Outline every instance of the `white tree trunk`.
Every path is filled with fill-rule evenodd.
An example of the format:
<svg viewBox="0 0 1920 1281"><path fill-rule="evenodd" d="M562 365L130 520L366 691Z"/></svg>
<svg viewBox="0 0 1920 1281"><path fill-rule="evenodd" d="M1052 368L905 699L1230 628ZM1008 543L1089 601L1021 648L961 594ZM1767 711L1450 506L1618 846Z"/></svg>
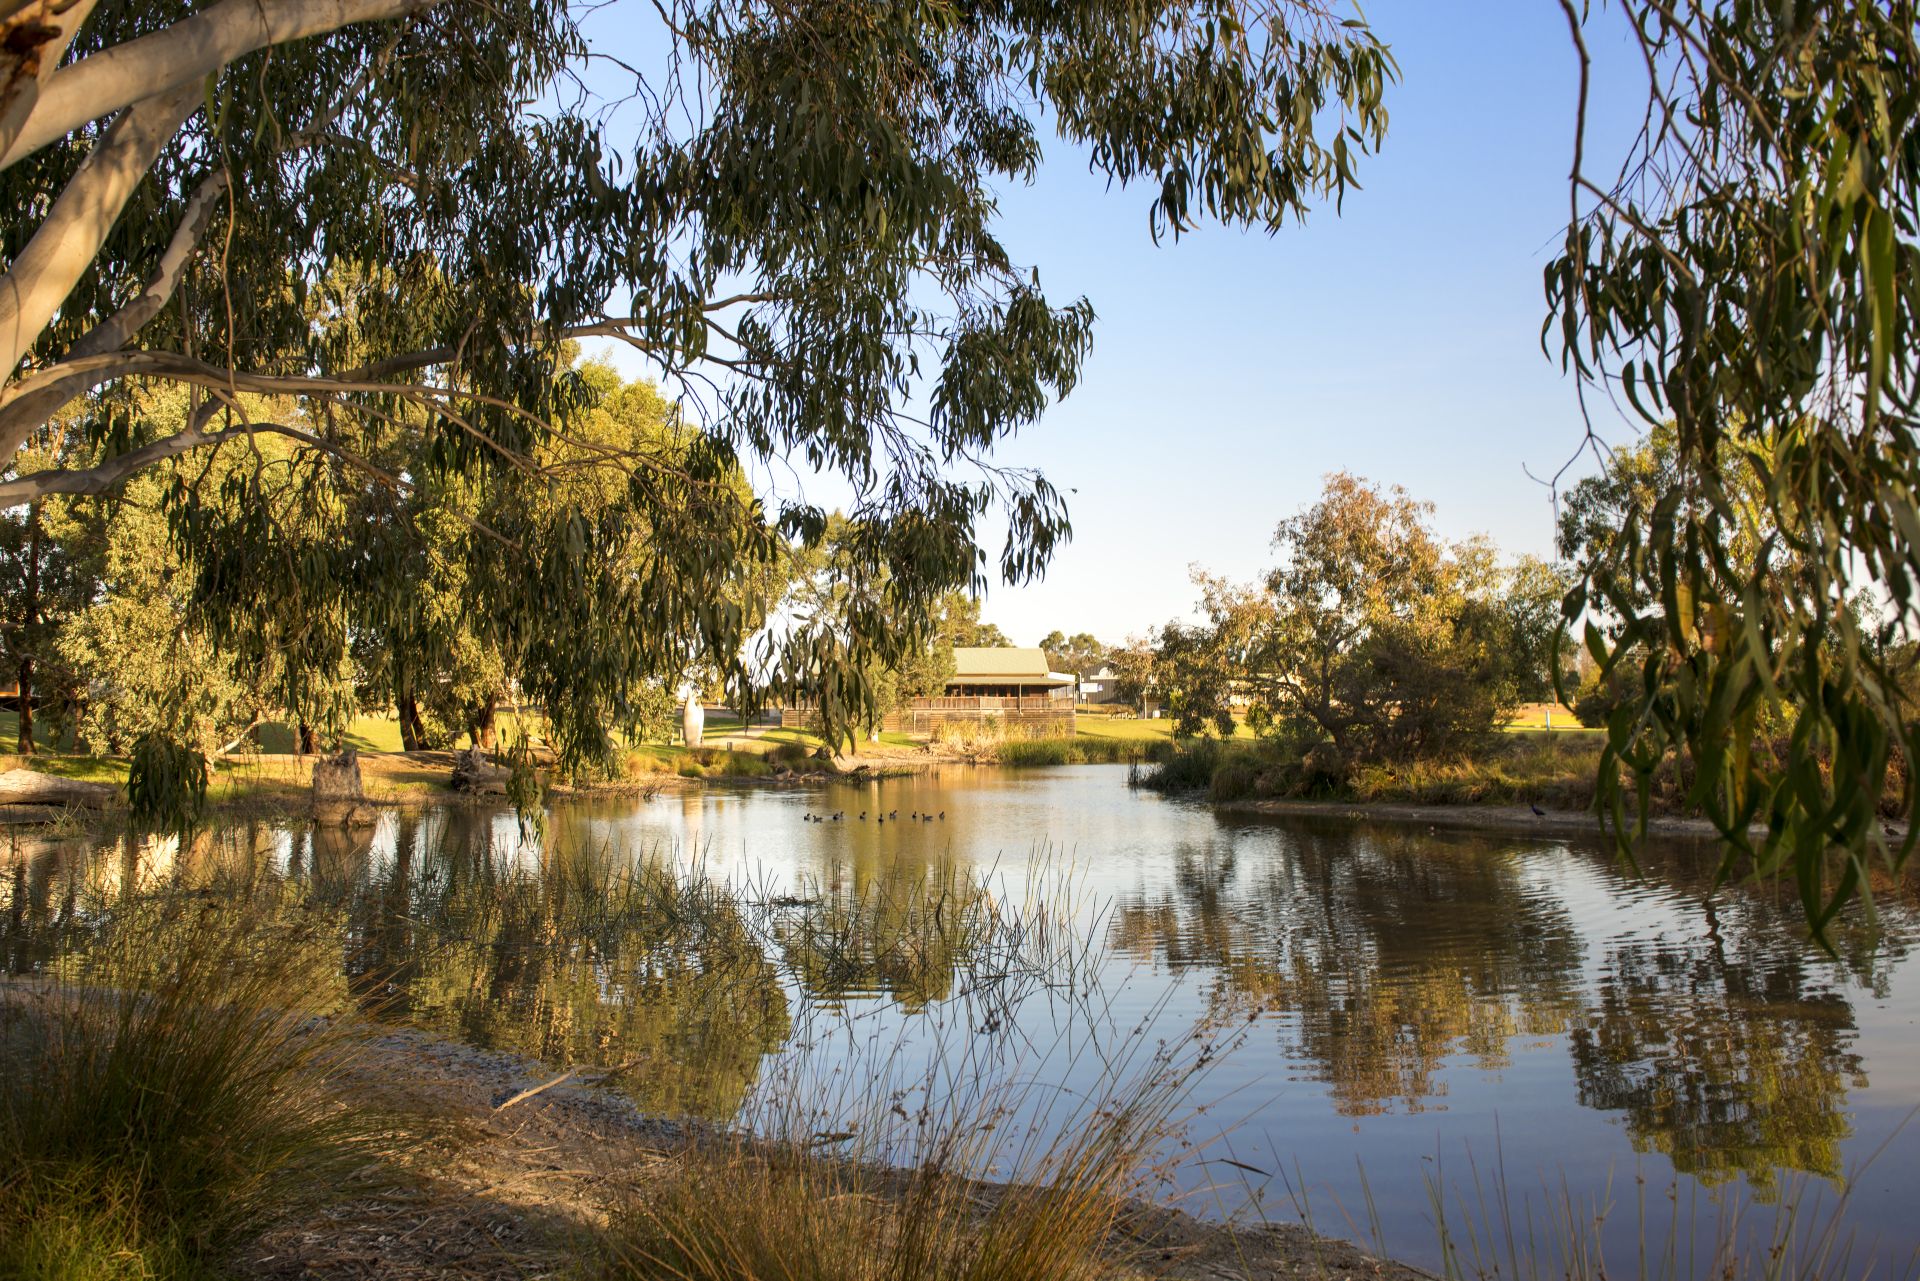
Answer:
<svg viewBox="0 0 1920 1281"><path fill-rule="evenodd" d="M193 86L231 61L262 48L330 32L349 25L413 14L438 6L443 0L224 0L155 33L109 48L64 67L38 85L37 99L0 161L2 169L88 123L176 87Z"/></svg>
<svg viewBox="0 0 1920 1281"><path fill-rule="evenodd" d="M37 106L42 86L52 77L78 29L95 6L97 0L72 0L64 5L58 0L11 0L0 23L0 156L12 150L20 131Z"/></svg>
<svg viewBox="0 0 1920 1281"><path fill-rule="evenodd" d="M137 102L115 121L76 172L36 232L0 280L0 376L10 377L93 261L135 187L149 169L164 143L176 133L200 100L198 87L192 85ZM0 438L0 466L18 450L19 440Z"/></svg>

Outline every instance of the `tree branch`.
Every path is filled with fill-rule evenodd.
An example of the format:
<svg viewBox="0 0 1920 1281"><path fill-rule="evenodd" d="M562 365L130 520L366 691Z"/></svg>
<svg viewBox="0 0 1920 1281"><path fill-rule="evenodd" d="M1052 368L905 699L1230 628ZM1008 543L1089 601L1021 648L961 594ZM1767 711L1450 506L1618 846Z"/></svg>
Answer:
<svg viewBox="0 0 1920 1281"><path fill-rule="evenodd" d="M43 86L54 73L78 29L92 11L97 0L8 0L0 6L0 153L12 148L18 133L36 107Z"/></svg>
<svg viewBox="0 0 1920 1281"><path fill-rule="evenodd" d="M226 180L218 174L198 188L160 266L141 295L78 342L71 355L0 389L0 468L34 432L68 403L118 379L141 376L168 378L213 389L285 395L321 396L384 391L442 402L463 395L452 387L385 382L394 375L459 362L459 348L444 346L394 355L338 374L277 375L228 370L179 353L160 351L120 351L108 343L126 343L167 301ZM629 332L637 320L611 319L564 328L561 337L619 336L644 352L655 348ZM717 300L706 309L763 300L771 296L745 294ZM704 361L739 369L741 364L710 355ZM496 398L478 398L510 411L513 407Z"/></svg>
<svg viewBox="0 0 1920 1281"><path fill-rule="evenodd" d="M166 305L184 273L188 260L230 179L224 169L204 180L188 200L185 214L142 292L75 343L68 357L59 364L0 393L0 449L10 440L23 440L67 403L98 384L72 371L68 362L106 355L119 350Z"/></svg>
<svg viewBox="0 0 1920 1281"><path fill-rule="evenodd" d="M116 456L92 468L47 470L0 482L0 511L52 495L96 495L109 490L147 468L194 451L244 439L259 433L280 435L332 455L397 490L405 487L401 480L309 430L277 422L252 422L212 432L205 431L205 424L221 406L218 401L208 401L185 430Z"/></svg>
<svg viewBox="0 0 1920 1281"><path fill-rule="evenodd" d="M84 125L151 96L200 81L232 61L258 49L326 33L354 24L414 15L440 5L445 0L223 0L160 31L110 48L62 68L42 85L37 101L0 161L3 169Z"/></svg>
<svg viewBox="0 0 1920 1281"><path fill-rule="evenodd" d="M110 351L71 357L0 390L0 457L9 457L19 446L8 441L23 441L64 405L94 389L122 378L140 376L171 378L215 389L232 388L269 394L322 394L374 391L408 392L422 389L378 381L392 375L446 362L455 357L454 349L442 347L395 356L333 376L280 377L227 371L194 358L168 352ZM425 391L435 396L455 395L450 389L432 388Z"/></svg>
<svg viewBox="0 0 1920 1281"><path fill-rule="evenodd" d="M10 377L95 258L133 190L151 166L163 144L175 134L199 101L198 85L191 85L141 100L117 119L74 174L33 236L0 279L0 374ZM12 457L24 437L0 436L0 465Z"/></svg>
<svg viewBox="0 0 1920 1281"><path fill-rule="evenodd" d="M189 259L229 184L228 172L222 169L204 180L188 199L183 217L154 271L141 293L110 317L80 338L72 347L68 358L81 358L118 351L166 306L186 269Z"/></svg>

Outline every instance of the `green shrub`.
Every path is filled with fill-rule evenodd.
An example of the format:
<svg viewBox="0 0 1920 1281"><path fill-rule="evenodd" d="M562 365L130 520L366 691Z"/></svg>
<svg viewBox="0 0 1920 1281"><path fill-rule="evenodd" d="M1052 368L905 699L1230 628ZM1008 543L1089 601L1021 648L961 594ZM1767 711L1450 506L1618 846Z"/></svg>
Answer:
<svg viewBox="0 0 1920 1281"><path fill-rule="evenodd" d="M1485 736L1466 751L1442 758L1350 763L1324 743L1301 750L1280 742L1223 742L1209 738L1178 741L1161 755L1159 765L1144 779L1146 785L1168 792L1206 792L1216 802L1258 797L1343 799L1369 803L1539 805L1578 812L1592 807L1600 746L1593 735L1563 733L1509 733ZM1686 770L1668 764L1656 775L1655 802L1664 809L1679 805L1684 795Z"/></svg>
<svg viewBox="0 0 1920 1281"><path fill-rule="evenodd" d="M1215 770L1209 782L1208 789L1211 800L1226 801L1241 799L1253 793L1259 775L1254 762L1239 754L1229 754Z"/></svg>
<svg viewBox="0 0 1920 1281"><path fill-rule="evenodd" d="M761 754L750 751L728 751L722 764L725 774L732 777L763 777L772 774L772 766Z"/></svg>
<svg viewBox="0 0 1920 1281"><path fill-rule="evenodd" d="M1145 779L1147 786L1166 792L1191 792L1211 789L1214 775L1227 753L1225 745L1212 738L1196 738L1176 741L1157 763L1157 767Z"/></svg>

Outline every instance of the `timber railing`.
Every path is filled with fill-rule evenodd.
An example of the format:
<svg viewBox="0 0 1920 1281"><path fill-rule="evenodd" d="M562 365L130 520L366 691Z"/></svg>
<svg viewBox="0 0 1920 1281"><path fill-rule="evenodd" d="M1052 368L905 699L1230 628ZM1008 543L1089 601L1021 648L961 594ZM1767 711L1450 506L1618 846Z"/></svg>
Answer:
<svg viewBox="0 0 1920 1281"><path fill-rule="evenodd" d="M1012 737L1071 736L1075 731L1075 711L1071 700L1040 696L944 696L912 700L885 718L883 725L890 731L930 735L936 726L950 722L1002 725ZM811 707L783 707L780 720L784 728L818 729L817 711Z"/></svg>

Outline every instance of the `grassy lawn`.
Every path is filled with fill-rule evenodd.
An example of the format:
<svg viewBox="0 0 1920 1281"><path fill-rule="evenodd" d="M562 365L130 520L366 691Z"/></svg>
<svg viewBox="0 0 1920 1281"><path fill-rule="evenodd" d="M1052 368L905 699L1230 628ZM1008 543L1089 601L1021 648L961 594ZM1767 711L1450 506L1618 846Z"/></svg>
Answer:
<svg viewBox="0 0 1920 1281"><path fill-rule="evenodd" d="M390 716L363 715L355 718L348 725L344 735L344 743L362 752L399 752L401 748L398 720ZM276 755L290 755L295 751L294 727L285 723L273 722L260 725L254 735L261 754Z"/></svg>
<svg viewBox="0 0 1920 1281"><path fill-rule="evenodd" d="M1509 732L1526 732L1550 730L1554 732L1595 733L1604 732L1582 726L1572 710L1564 705L1545 703L1522 704L1513 718L1502 727Z"/></svg>
<svg viewBox="0 0 1920 1281"><path fill-rule="evenodd" d="M363 752L398 752L401 747L397 720L391 717L361 716L351 721L344 736L347 744ZM292 754L294 747L294 732L291 726L278 722L261 724L256 730L257 751L267 755ZM18 714L10 710L0 710L0 750L10 749L16 741L18 732ZM51 751L54 747L44 721L36 725L36 741Z"/></svg>

